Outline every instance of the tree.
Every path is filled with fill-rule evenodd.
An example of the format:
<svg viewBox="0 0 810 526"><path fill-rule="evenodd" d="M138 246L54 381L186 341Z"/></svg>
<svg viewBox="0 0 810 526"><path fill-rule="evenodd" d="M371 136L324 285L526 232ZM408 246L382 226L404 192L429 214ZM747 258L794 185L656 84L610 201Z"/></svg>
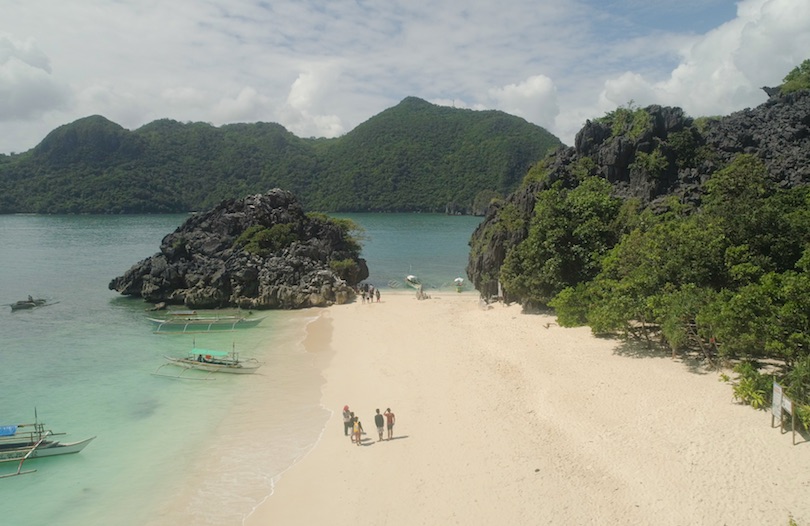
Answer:
<svg viewBox="0 0 810 526"><path fill-rule="evenodd" d="M591 177L585 179L578 187L568 190L559 181L550 188L538 194L533 217L526 239L508 253L501 271L501 280L505 289L512 295L533 302L545 304L564 288L592 278L599 272L601 258L615 243L619 235L615 221L621 207L621 200L611 195L611 185L601 178Z"/></svg>
<svg viewBox="0 0 810 526"><path fill-rule="evenodd" d="M781 86L781 92L786 93L806 89L810 89L810 59L807 59L788 73L783 80L783 84Z"/></svg>

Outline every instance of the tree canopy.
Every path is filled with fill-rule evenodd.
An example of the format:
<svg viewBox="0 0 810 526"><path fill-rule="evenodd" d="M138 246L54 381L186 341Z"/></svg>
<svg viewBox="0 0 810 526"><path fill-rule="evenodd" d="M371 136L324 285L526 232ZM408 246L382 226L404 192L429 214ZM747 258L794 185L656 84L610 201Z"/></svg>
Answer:
<svg viewBox="0 0 810 526"><path fill-rule="evenodd" d="M517 117L496 111L475 111L436 106L411 97L365 122L344 136L333 139L301 139L275 123L234 124L218 127L205 123L182 123L162 118L131 132L100 116L87 117L53 130L36 148L22 154L0 157L0 213L122 213L185 212L209 208L227 198L235 198L279 187L294 192L307 209L327 211L385 211L480 212L492 195L502 196L515 189L532 163L562 143L548 132Z"/></svg>

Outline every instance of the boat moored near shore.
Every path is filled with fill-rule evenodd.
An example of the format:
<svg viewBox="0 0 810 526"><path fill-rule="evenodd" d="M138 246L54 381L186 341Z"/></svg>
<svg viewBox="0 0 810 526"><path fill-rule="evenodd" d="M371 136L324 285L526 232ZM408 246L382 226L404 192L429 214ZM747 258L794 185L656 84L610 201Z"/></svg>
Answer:
<svg viewBox="0 0 810 526"><path fill-rule="evenodd" d="M0 473L0 478L4 478L34 472L35 469L23 471L22 468L25 461L30 459L77 453L83 450L96 436L76 442L66 443L51 439L51 437L64 434L51 431L35 418L35 422L31 424L6 425L0 426L0 463L6 463L19 462L16 471L9 473Z"/></svg>
<svg viewBox="0 0 810 526"><path fill-rule="evenodd" d="M242 360L234 350L230 352L225 351L204 349L195 347L184 357L175 357L165 356L167 362L156 369L153 374L159 376L168 376L174 378L193 378L188 376L182 376L187 370L198 370L210 373L253 374L262 364L253 358ZM168 365L174 365L185 369L176 375L161 374L161 369Z"/></svg>
<svg viewBox="0 0 810 526"><path fill-rule="evenodd" d="M251 328L256 326L262 321L264 317L253 317L249 315L236 314L228 315L202 315L194 311L170 311L166 317L161 318L151 317L146 318L153 324L154 332L162 334L167 333L183 334L200 332L233 331L238 329Z"/></svg>

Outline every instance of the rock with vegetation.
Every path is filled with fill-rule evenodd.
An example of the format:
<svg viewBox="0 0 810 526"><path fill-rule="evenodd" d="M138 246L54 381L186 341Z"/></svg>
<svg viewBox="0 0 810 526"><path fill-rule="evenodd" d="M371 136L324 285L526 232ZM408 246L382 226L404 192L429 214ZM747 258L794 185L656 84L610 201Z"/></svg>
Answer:
<svg viewBox="0 0 810 526"><path fill-rule="evenodd" d="M587 124L577 136L575 146L546 158L528 173L521 189L491 207L472 239L468 275L484 296L496 295L500 283L505 299L519 302L525 307L552 307L561 326L589 326L595 334L619 335L701 360L709 366L730 366L736 377L724 376L733 386L734 398L759 409L769 406L773 381L781 383L805 429L810 429L810 253L810 61L806 61L777 88L766 90L771 97L762 105L719 118L690 119L679 108L621 108Z"/></svg>
<svg viewBox="0 0 810 526"><path fill-rule="evenodd" d="M123 275L112 280L108 287L125 295L140 297L152 303L182 304L190 308L293 309L346 303L354 298L354 285L368 277L366 262L359 257L360 247L356 236L360 228L350 220L330 218L322 214L306 214L292 192L275 189L266 193L224 201L209 211L195 214L163 239L158 253L136 264Z"/></svg>
<svg viewBox="0 0 810 526"><path fill-rule="evenodd" d="M575 146L556 151L532 167L518 190L504 199L493 203L472 238L467 273L476 288L485 296L495 295L502 266L509 252L527 238L538 194L554 187L574 189L587 177L599 177L611 183L611 195L622 199L637 211L647 207L659 212L668 210L673 199L692 209L699 208L707 180L742 154L751 155L762 161L767 179L783 189L810 183L810 90L774 94L765 104L722 117L692 119L680 109L657 106L620 108L599 119L588 121L576 136ZM574 283L588 276L574 276Z"/></svg>

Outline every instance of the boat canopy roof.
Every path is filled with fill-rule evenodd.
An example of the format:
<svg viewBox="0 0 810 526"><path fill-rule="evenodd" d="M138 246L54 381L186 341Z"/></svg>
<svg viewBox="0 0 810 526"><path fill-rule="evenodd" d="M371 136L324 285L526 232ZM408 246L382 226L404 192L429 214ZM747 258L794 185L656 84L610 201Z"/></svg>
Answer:
<svg viewBox="0 0 810 526"><path fill-rule="evenodd" d="M190 354L196 355L200 355L222 357L227 357L230 353L226 351L216 350L210 350L199 348L193 348Z"/></svg>
<svg viewBox="0 0 810 526"><path fill-rule="evenodd" d="M6 425L4 426L0 426L0 436L11 436L15 435L18 427L17 425Z"/></svg>

